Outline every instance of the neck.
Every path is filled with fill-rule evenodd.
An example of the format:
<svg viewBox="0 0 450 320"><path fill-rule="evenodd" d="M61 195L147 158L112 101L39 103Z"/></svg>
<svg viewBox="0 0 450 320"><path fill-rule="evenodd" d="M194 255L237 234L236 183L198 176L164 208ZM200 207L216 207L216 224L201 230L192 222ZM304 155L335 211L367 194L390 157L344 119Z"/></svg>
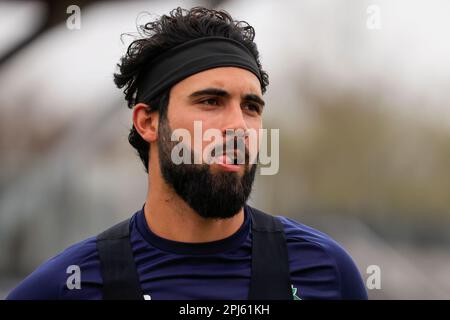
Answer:
<svg viewBox="0 0 450 320"><path fill-rule="evenodd" d="M162 177L158 174L149 174L148 183L148 192L144 209L145 217L150 230L157 235L163 238L174 241L192 243L209 242L223 239L228 237L238 231L244 221L244 210L243 208L233 217L226 219L208 219L202 217L196 212L166 184ZM157 168L150 168L150 172L159 172L159 167Z"/></svg>

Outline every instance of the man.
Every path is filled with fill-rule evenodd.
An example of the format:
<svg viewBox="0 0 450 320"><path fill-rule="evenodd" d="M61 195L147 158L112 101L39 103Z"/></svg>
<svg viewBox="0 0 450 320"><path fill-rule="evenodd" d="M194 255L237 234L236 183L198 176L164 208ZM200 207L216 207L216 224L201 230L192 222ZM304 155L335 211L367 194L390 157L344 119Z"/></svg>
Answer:
<svg viewBox="0 0 450 320"><path fill-rule="evenodd" d="M268 84L268 74L262 70L254 40L254 29L246 23L234 21L228 13L198 7L190 10L176 9L156 21L146 24L142 31L142 37L131 44L122 60L115 78L116 86L123 88L129 107L133 109L133 125L129 137L130 143L137 151L148 173L148 193L144 206L128 220L99 235L76 244L42 265L9 294L8 299L283 299L368 299L363 282L351 257L335 242L325 234L282 216L273 217L247 205L256 170L255 155L251 153L248 134L232 137L244 142L245 148L211 153L213 162L175 163L177 142L172 139L175 132L190 133L182 139L183 146L194 145L195 123L201 123L202 130L217 129L225 139L214 146L221 146L228 142L228 129L248 133L262 128L263 95ZM208 145L203 140L200 146L184 149L178 153L183 159L196 158ZM243 151L245 163L235 161Z"/></svg>

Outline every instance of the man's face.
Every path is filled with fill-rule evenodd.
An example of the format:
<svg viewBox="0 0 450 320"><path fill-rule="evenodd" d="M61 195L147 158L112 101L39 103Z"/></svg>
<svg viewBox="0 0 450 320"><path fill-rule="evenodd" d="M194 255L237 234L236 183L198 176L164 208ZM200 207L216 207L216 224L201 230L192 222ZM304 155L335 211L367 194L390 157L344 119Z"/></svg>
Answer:
<svg viewBox="0 0 450 320"><path fill-rule="evenodd" d="M258 131L262 126L262 120L261 115L263 107L261 88L258 78L252 73L244 69L233 67L221 67L204 71L191 76L174 85L171 90L167 118L161 121L158 130L158 149L161 173L167 184L200 215L206 218L228 218L234 216L245 203L250 193L256 170L256 164L249 164L249 138L244 139L246 163L237 165L220 164L228 161L224 155L228 151L224 147L229 139L226 135L227 130ZM171 140L172 132L178 129L184 129L190 133L191 141L182 141L188 147L194 161L194 154L201 155L204 150L208 150L207 146L220 146L221 154L215 154L216 163L210 164L205 163L199 164L175 164L172 159L172 148L180 142ZM195 132L194 127L194 122L201 123L203 133L209 129L215 129L222 134L222 141L208 140L201 139L200 150L194 147Z"/></svg>

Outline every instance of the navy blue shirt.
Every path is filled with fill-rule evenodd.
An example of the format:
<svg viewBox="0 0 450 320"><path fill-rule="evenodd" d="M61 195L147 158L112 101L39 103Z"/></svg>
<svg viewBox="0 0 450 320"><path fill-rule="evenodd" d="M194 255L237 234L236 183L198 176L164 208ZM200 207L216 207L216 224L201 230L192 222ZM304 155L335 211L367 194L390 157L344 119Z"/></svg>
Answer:
<svg viewBox="0 0 450 320"><path fill-rule="evenodd" d="M251 270L251 219L248 212L244 209L244 222L237 232L222 240L203 243L183 243L162 238L153 233L148 226L142 209L133 215L131 222L131 243L142 290L147 299L157 300L168 299L248 299ZM279 216L284 226L288 250L292 288L296 298L305 299L368 299L364 283L351 257L341 246L328 236L312 228L285 217ZM6 299L102 299L102 281L99 258L96 246L96 237L91 237L68 248L61 253L47 261L26 278L8 295ZM80 289L67 286L67 280L74 273L67 268L72 265L78 266L80 271Z"/></svg>

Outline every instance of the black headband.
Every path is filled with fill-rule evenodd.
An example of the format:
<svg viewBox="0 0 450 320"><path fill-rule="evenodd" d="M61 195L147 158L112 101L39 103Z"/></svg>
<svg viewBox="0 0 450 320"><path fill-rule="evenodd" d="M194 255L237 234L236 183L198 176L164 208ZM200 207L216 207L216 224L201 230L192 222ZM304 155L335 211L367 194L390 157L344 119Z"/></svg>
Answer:
<svg viewBox="0 0 450 320"><path fill-rule="evenodd" d="M136 102L147 102L155 97L178 82L191 75L211 68L232 66L247 69L256 75L262 85L262 80L258 65L254 57L248 49L241 43L235 40L223 37L210 36L188 41L165 52L151 61L141 78L141 84L138 88Z"/></svg>

